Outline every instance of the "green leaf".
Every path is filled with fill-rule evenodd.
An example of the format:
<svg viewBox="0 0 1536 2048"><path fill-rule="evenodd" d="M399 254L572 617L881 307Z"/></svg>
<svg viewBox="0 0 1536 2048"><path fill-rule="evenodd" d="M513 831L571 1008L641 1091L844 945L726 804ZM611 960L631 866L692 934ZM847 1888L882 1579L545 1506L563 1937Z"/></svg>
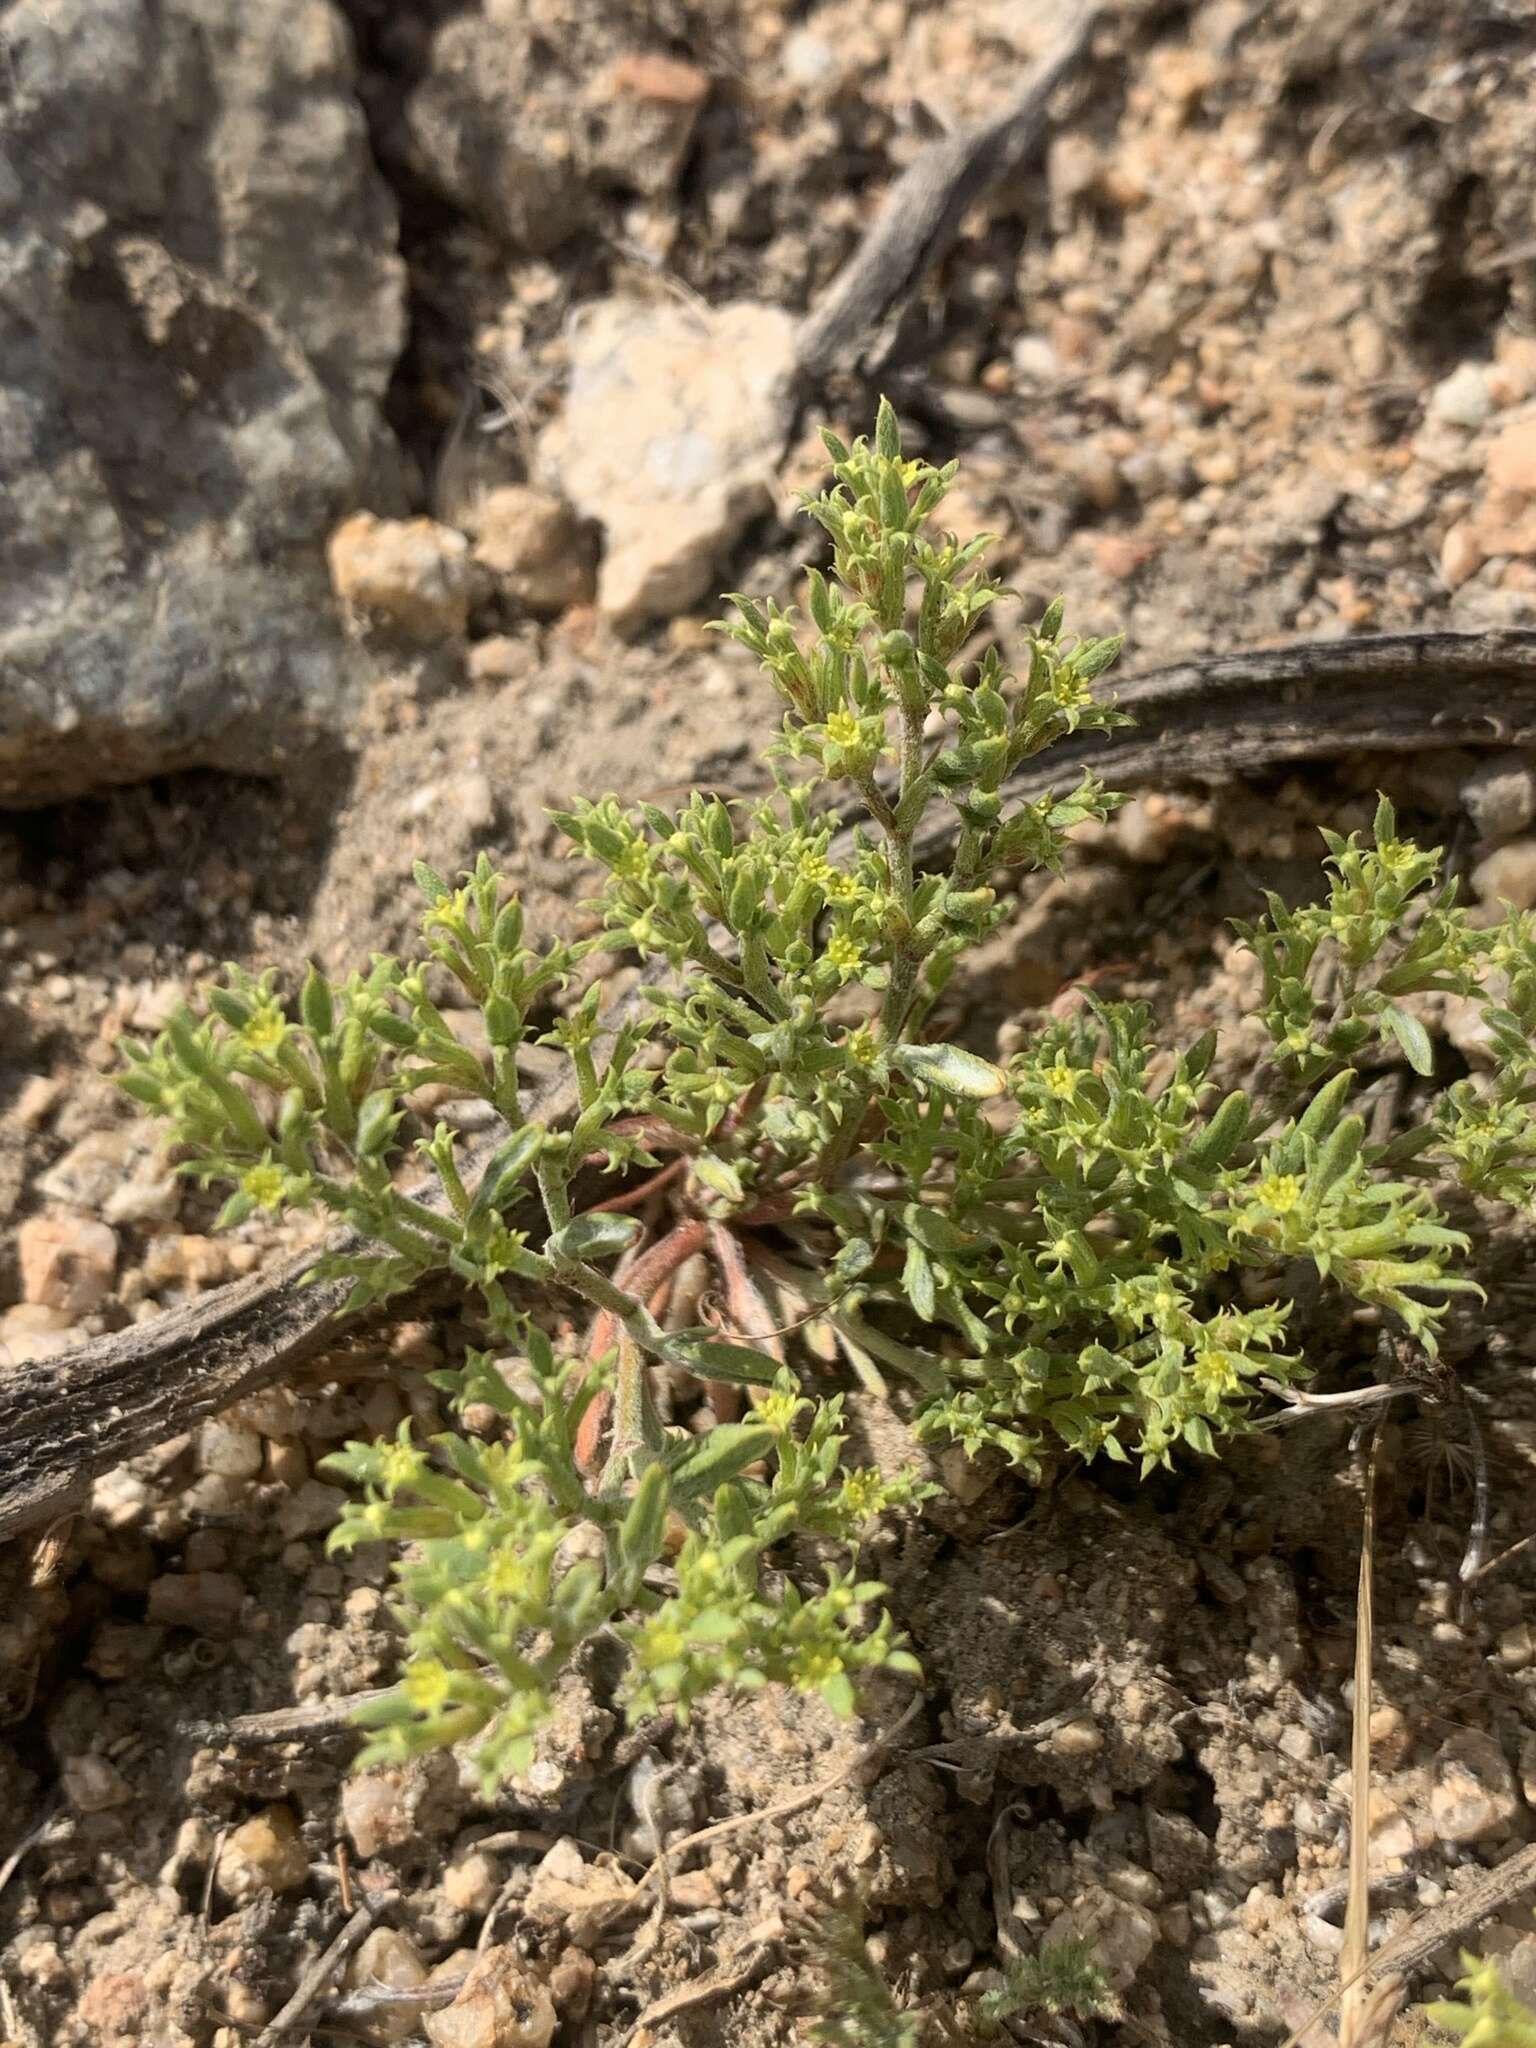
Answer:
<svg viewBox="0 0 1536 2048"><path fill-rule="evenodd" d="M892 1063L909 1077L953 1096L978 1100L994 1097L1004 1092L1007 1078L1000 1068L972 1053L951 1044L898 1045L891 1054Z"/></svg>
<svg viewBox="0 0 1536 2048"><path fill-rule="evenodd" d="M672 1336L671 1348L690 1371L702 1378L737 1384L771 1386L781 1368L779 1362L766 1353L751 1347L725 1342L702 1330L685 1330Z"/></svg>
<svg viewBox="0 0 1536 2048"><path fill-rule="evenodd" d="M1421 1021L1395 1004L1388 1004L1381 1013L1383 1022L1391 1032L1415 1072L1426 1077L1432 1073L1434 1061L1433 1049L1427 1030Z"/></svg>
<svg viewBox="0 0 1536 2048"><path fill-rule="evenodd" d="M364 1101L359 1112L354 1149L360 1159L378 1158L386 1151L403 1114L395 1112L393 1091L385 1089L371 1093Z"/></svg>
<svg viewBox="0 0 1536 2048"><path fill-rule="evenodd" d="M899 459L901 454L901 440L899 424L894 408L886 397L882 396L878 405L876 425L876 452L882 457L892 460Z"/></svg>
<svg viewBox="0 0 1536 2048"><path fill-rule="evenodd" d="M591 1211L577 1216L550 1237L547 1248L550 1256L562 1263L572 1264L613 1257L623 1251L639 1234L642 1226L636 1217L611 1212Z"/></svg>
<svg viewBox="0 0 1536 2048"><path fill-rule="evenodd" d="M471 1202L468 1221L476 1222L504 1207L509 1196L539 1154L545 1133L539 1125L529 1125L516 1132L498 1148L487 1165Z"/></svg>
<svg viewBox="0 0 1536 2048"><path fill-rule="evenodd" d="M1345 1070L1323 1086L1298 1120L1297 1129L1302 1135L1321 1139L1330 1132L1357 1080L1354 1070Z"/></svg>
<svg viewBox="0 0 1536 2048"><path fill-rule="evenodd" d="M634 1585L662 1552L670 1490L669 1474L660 1461L648 1465L641 1478L617 1536L617 1546L627 1577Z"/></svg>
<svg viewBox="0 0 1536 2048"><path fill-rule="evenodd" d="M694 1160L692 1169L695 1177L714 1192L730 1201L738 1203L745 1201L745 1190L739 1174L734 1166L712 1154L704 1154Z"/></svg>
<svg viewBox="0 0 1536 2048"><path fill-rule="evenodd" d="M1123 646L1123 634L1108 638L1090 642L1079 649L1073 659L1073 664L1079 676L1092 681L1114 664Z"/></svg>
<svg viewBox="0 0 1536 2048"><path fill-rule="evenodd" d="M317 1040L328 1039L334 1027L334 1008L329 984L316 967L311 966L303 985L300 997L300 1013L304 1025Z"/></svg>
<svg viewBox="0 0 1536 2048"><path fill-rule="evenodd" d="M448 899L451 893L447 884L441 876L425 862L418 860L413 865L413 876L420 891L435 908Z"/></svg>
<svg viewBox="0 0 1536 2048"><path fill-rule="evenodd" d="M933 1270L927 1255L914 1238L908 1240L903 1272L903 1288L914 1311L923 1322L933 1322L936 1307L935 1284Z"/></svg>
<svg viewBox="0 0 1536 2048"><path fill-rule="evenodd" d="M1320 1196L1344 1179L1353 1169L1363 1150L1365 1131L1364 1120L1355 1114L1341 1120L1319 1150L1308 1178L1308 1192L1314 1196Z"/></svg>
<svg viewBox="0 0 1536 2048"><path fill-rule="evenodd" d="M824 1701L840 1719L850 1718L855 1711L856 1701L853 1685L847 1674L838 1670L822 1681L819 1690Z"/></svg>
<svg viewBox="0 0 1536 2048"><path fill-rule="evenodd" d="M721 1424L697 1440L677 1447L669 1462L674 1496L680 1503L710 1497L716 1489L771 1452L776 1439L773 1431L760 1423Z"/></svg>

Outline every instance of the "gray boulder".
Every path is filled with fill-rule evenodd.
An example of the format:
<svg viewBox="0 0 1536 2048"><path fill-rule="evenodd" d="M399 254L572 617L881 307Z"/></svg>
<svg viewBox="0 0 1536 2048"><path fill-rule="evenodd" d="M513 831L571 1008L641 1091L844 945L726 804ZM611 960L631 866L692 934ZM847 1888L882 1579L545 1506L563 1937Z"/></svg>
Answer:
<svg viewBox="0 0 1536 2048"><path fill-rule="evenodd" d="M404 279L392 200L374 166L354 88L350 32L328 0L17 0L0 23L0 794L0 805L34 805L182 765L273 768L311 727L344 721L364 679L335 616L323 540L338 516L364 498L387 509L399 490L379 403L404 335Z"/></svg>

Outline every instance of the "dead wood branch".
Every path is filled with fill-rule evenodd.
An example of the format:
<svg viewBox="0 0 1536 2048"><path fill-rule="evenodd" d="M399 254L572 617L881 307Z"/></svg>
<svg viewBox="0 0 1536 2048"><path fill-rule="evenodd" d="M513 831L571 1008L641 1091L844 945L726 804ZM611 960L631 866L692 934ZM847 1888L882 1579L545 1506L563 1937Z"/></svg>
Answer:
<svg viewBox="0 0 1536 2048"><path fill-rule="evenodd" d="M1033 73L1020 93L990 120L936 141L893 183L860 247L803 323L797 338L796 365L802 383L813 384L834 368L874 367L886 351L891 321L952 242L967 211L1031 153L1047 131L1050 102L1058 88L1075 73L1088 55L1098 10L1091 6Z"/></svg>

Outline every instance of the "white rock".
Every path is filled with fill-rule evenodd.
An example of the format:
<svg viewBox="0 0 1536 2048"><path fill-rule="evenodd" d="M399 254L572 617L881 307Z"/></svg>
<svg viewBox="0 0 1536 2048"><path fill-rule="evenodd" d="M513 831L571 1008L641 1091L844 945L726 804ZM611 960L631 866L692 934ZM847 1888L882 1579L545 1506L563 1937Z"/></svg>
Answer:
<svg viewBox="0 0 1536 2048"><path fill-rule="evenodd" d="M1482 839L1489 842L1506 840L1526 830L1536 816L1536 775L1519 755L1500 755L1479 764L1462 783L1462 803Z"/></svg>
<svg viewBox="0 0 1536 2048"><path fill-rule="evenodd" d="M1435 1776L1430 1795L1430 1807L1436 1833L1442 1841L1463 1844L1483 1841L1506 1833L1521 1812L1520 1792L1513 1771L1496 1739L1484 1732L1467 1729L1455 1732L1442 1746L1435 1759Z"/></svg>
<svg viewBox="0 0 1536 2048"><path fill-rule="evenodd" d="M1473 431L1485 423L1493 411L1493 403L1488 390L1487 369L1482 363L1464 362L1436 385L1430 395L1427 410L1432 419Z"/></svg>
<svg viewBox="0 0 1536 2048"><path fill-rule="evenodd" d="M261 1471L264 1454L262 1438L253 1427L222 1417L211 1417L202 1423L197 1434L196 1456L199 1471L238 1479L253 1478Z"/></svg>
<svg viewBox="0 0 1536 2048"><path fill-rule="evenodd" d="M564 412L539 440L539 461L570 502L606 529L606 549L598 581L598 604L621 628L683 612L709 591L716 564L750 519L770 505L788 424L794 324L787 313L740 301L707 311L610 299L596 304L572 338L572 374Z"/></svg>
<svg viewBox="0 0 1536 2048"><path fill-rule="evenodd" d="M40 1304L22 1302L0 1313L0 1363L18 1364L61 1356L87 1341L85 1333L73 1324L67 1312Z"/></svg>
<svg viewBox="0 0 1536 2048"><path fill-rule="evenodd" d="M178 1214L185 1184L173 1174L146 1179L134 1178L115 1187L105 1200L102 1212L107 1222L113 1225L136 1225L151 1222L174 1221Z"/></svg>

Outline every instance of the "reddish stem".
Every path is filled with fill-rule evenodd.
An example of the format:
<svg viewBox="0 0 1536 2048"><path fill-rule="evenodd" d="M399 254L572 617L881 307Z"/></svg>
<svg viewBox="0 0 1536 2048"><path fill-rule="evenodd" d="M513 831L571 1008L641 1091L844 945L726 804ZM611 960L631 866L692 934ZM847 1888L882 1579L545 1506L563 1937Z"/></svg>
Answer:
<svg viewBox="0 0 1536 2048"><path fill-rule="evenodd" d="M654 1310L654 1298L669 1285L678 1267L707 1241L707 1225L696 1219L686 1219L620 1270L615 1281ZM611 1393L605 1389L595 1396L583 1414L574 1445L577 1467L590 1476L596 1471L598 1445L611 1408ZM616 1341L618 1323L610 1311L601 1309L591 1325L586 1348L589 1362L601 1357Z"/></svg>
<svg viewBox="0 0 1536 2048"><path fill-rule="evenodd" d="M684 1172L688 1163L686 1157L679 1157L635 1188L624 1193L589 1205L583 1213L621 1213L640 1206L653 1195L663 1189Z"/></svg>

